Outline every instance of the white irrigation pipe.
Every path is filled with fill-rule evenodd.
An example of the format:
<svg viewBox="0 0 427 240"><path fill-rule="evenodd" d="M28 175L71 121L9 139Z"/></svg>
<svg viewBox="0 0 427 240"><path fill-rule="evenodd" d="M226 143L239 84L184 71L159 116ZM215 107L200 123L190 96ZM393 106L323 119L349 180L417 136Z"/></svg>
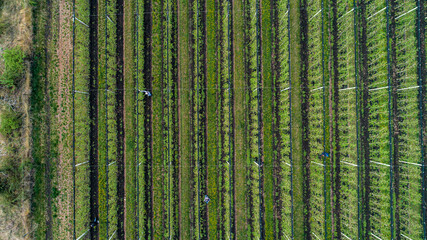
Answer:
<svg viewBox="0 0 427 240"><path fill-rule="evenodd" d="M387 86L383 87L376 88L370 89L368 90L370 91L375 91L383 89L387 89L389 87Z"/></svg>
<svg viewBox="0 0 427 240"><path fill-rule="evenodd" d="M408 162L403 161L399 161L399 162L413 165L418 166L423 166L421 164Z"/></svg>
<svg viewBox="0 0 427 240"><path fill-rule="evenodd" d="M323 164L313 161L311 161L313 163L321 166L325 166Z"/></svg>
<svg viewBox="0 0 427 240"><path fill-rule="evenodd" d="M353 240L347 236L343 233L341 233L344 237L350 240Z"/></svg>
<svg viewBox="0 0 427 240"><path fill-rule="evenodd" d="M113 24L115 24L109 16L110 15L107 15L107 19Z"/></svg>
<svg viewBox="0 0 427 240"><path fill-rule="evenodd" d="M372 233L371 234L371 235L380 240L382 240L382 239Z"/></svg>
<svg viewBox="0 0 427 240"><path fill-rule="evenodd" d="M371 163L375 163L376 164L385 166L390 167L390 165L378 162L374 161L370 161Z"/></svg>
<svg viewBox="0 0 427 240"><path fill-rule="evenodd" d="M86 95L90 94L88 92L78 91L74 91L75 93L88 94Z"/></svg>
<svg viewBox="0 0 427 240"><path fill-rule="evenodd" d="M313 231L312 233L317 239L321 240Z"/></svg>
<svg viewBox="0 0 427 240"><path fill-rule="evenodd" d="M78 240L80 239L87 234L88 231L89 233L89 229L79 237L75 240Z"/></svg>
<svg viewBox="0 0 427 240"><path fill-rule="evenodd" d="M290 87L289 87L287 88L286 88L280 91L282 92L290 89Z"/></svg>
<svg viewBox="0 0 427 240"><path fill-rule="evenodd" d="M288 163L284 163L287 165L290 167L292 166Z"/></svg>
<svg viewBox="0 0 427 240"><path fill-rule="evenodd" d="M110 240L111 240L113 236L114 236L117 230L115 230L109 239Z"/></svg>
<svg viewBox="0 0 427 240"><path fill-rule="evenodd" d="M76 20L88 28L90 27L82 21L77 18L75 18Z"/></svg>
<svg viewBox="0 0 427 240"><path fill-rule="evenodd" d="M108 165L109 166L115 163L116 161L113 162Z"/></svg>
<svg viewBox="0 0 427 240"><path fill-rule="evenodd" d="M323 87L320 87L315 89L309 90L311 91L315 91L323 89Z"/></svg>
<svg viewBox="0 0 427 240"><path fill-rule="evenodd" d="M339 89L339 91L344 91L354 89L357 87L351 87L349 88Z"/></svg>
<svg viewBox="0 0 427 240"><path fill-rule="evenodd" d="M80 163L74 166L76 166L76 167L84 164L89 163L89 161L85 161L87 162Z"/></svg>
<svg viewBox="0 0 427 240"><path fill-rule="evenodd" d="M358 167L358 165L351 163L343 161L340 162L353 166Z"/></svg>
<svg viewBox="0 0 427 240"><path fill-rule="evenodd" d="M319 14L322 10L321 8L316 14L309 19L309 22L311 20Z"/></svg>
<svg viewBox="0 0 427 240"><path fill-rule="evenodd" d="M352 9L344 14L340 17L339 16L338 20L342 18L353 11L354 11L354 8L352 8Z"/></svg>
<svg viewBox="0 0 427 240"><path fill-rule="evenodd" d="M413 86L411 87L403 88L396 90L398 91L402 91L410 89L415 89L421 87L419 86Z"/></svg>
<svg viewBox="0 0 427 240"><path fill-rule="evenodd" d="M403 234L400 235L410 240L414 240L410 238L409 237Z"/></svg>
<svg viewBox="0 0 427 240"><path fill-rule="evenodd" d="M417 9L419 7L417 7L413 8L412 10L410 10L407 12L397 17L396 20L400 18L413 11Z"/></svg>
<svg viewBox="0 0 427 240"><path fill-rule="evenodd" d="M368 19L368 20L376 15L381 12L385 10L386 8L385 6L384 8L375 13L366 19Z"/></svg>

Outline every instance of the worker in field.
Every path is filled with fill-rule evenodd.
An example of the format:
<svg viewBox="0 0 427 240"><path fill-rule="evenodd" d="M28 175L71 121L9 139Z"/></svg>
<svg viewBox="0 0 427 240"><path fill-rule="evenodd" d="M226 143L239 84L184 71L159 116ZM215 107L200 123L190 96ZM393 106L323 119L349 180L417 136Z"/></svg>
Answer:
<svg viewBox="0 0 427 240"><path fill-rule="evenodd" d="M98 219L95 217L94 221L90 223L90 227L92 228L96 226L98 223L99 225L99 219Z"/></svg>
<svg viewBox="0 0 427 240"><path fill-rule="evenodd" d="M207 205L208 204L210 200L210 198L206 195L205 194L204 201Z"/></svg>
<svg viewBox="0 0 427 240"><path fill-rule="evenodd" d="M140 89L140 92L145 93L146 96L150 97L152 95L150 91L144 90L141 91Z"/></svg>
<svg viewBox="0 0 427 240"><path fill-rule="evenodd" d="M329 157L329 153L325 152L324 152L318 156L320 157L318 158L325 157Z"/></svg>

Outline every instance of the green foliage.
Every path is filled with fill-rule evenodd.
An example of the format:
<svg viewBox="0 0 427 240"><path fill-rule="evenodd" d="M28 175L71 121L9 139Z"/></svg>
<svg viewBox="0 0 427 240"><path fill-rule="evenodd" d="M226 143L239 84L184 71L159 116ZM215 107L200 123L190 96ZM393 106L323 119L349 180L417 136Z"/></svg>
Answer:
<svg viewBox="0 0 427 240"><path fill-rule="evenodd" d="M4 67L5 65L4 71L0 77L0 84L9 88L13 89L16 85L19 79L23 76L24 72L24 61L25 55L23 51L18 47L13 47L15 48L8 49L3 52Z"/></svg>
<svg viewBox="0 0 427 240"><path fill-rule="evenodd" d="M11 136L16 130L20 128L21 124L21 120L19 116L16 112L14 112L11 110L7 110L1 115L0 124L0 133L4 135L5 136Z"/></svg>
<svg viewBox="0 0 427 240"><path fill-rule="evenodd" d="M10 157L5 157L2 165L0 168L0 194L10 203L14 203L17 199L20 193L21 186L21 182L20 169L18 165L19 161L17 159Z"/></svg>

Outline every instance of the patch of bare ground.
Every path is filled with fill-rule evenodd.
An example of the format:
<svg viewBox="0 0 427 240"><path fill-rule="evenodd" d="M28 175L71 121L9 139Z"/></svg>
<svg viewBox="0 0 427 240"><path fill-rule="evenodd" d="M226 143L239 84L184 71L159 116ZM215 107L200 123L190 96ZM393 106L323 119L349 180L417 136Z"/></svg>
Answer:
<svg viewBox="0 0 427 240"><path fill-rule="evenodd" d="M64 239L72 239L70 225L66 223L72 218L72 171L70 163L70 149L71 143L70 139L71 113L70 115L71 107L70 90L71 76L70 72L71 66L70 61L72 53L72 44L71 25L72 13L71 11L72 7L70 3L65 1L60 1L59 6L59 42L57 52L59 62L58 69L59 76L58 81L58 95L57 102L59 114L56 116L59 128L58 129L59 138L58 149L59 156L58 157L57 173L58 179L58 189L60 192L62 197L58 198L57 206L60 213L58 216L59 222L58 226L59 238Z"/></svg>

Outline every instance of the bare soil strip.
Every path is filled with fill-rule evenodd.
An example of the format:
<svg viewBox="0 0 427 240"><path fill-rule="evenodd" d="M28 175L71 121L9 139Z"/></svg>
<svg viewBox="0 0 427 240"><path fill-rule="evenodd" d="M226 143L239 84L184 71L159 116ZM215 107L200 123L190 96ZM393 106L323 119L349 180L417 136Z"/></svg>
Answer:
<svg viewBox="0 0 427 240"><path fill-rule="evenodd" d="M99 218L98 205L99 205L98 198L98 90L98 18L98 0L90 0L90 19L89 26L90 30L89 47L90 65L89 88L89 96L90 108L89 112L90 122L90 157L89 161L90 167L90 222L92 222ZM97 224L95 227L90 228L90 239L99 239L99 228Z"/></svg>

